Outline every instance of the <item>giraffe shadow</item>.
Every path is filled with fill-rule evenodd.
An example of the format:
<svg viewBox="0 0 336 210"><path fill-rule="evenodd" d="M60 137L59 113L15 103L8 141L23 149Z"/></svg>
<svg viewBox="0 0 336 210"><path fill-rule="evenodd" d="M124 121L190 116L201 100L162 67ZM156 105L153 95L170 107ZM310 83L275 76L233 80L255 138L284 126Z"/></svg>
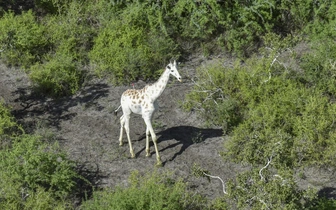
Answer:
<svg viewBox="0 0 336 210"><path fill-rule="evenodd" d="M176 142L167 146L158 151L162 152L167 150L176 148L181 145L180 149L176 151L172 158L169 159L170 162L180 155L189 147L194 144L200 143L204 141L209 138L219 137L223 135L223 129L210 129L212 128L207 129L199 128L191 126L175 126L177 127L172 127L164 130L157 133L158 139L158 144L160 149L160 143L162 146L164 141L175 140ZM136 154L137 156L146 149L144 148ZM139 140L145 139L144 134ZM153 144L151 140L150 145L152 148ZM156 154L152 150L151 155ZM165 162L162 163L165 164Z"/></svg>

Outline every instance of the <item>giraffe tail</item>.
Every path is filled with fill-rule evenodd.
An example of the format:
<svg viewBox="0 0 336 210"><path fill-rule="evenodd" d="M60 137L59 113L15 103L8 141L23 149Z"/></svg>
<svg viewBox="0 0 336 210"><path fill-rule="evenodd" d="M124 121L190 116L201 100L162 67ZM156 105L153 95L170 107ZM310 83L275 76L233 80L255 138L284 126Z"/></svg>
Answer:
<svg viewBox="0 0 336 210"><path fill-rule="evenodd" d="M114 112L114 113L116 116L118 112L121 107L121 104Z"/></svg>

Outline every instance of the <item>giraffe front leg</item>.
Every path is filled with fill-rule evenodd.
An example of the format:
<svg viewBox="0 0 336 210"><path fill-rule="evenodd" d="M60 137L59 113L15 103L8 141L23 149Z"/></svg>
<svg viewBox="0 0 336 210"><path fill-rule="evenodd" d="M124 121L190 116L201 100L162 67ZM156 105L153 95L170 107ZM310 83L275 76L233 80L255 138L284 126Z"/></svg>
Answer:
<svg viewBox="0 0 336 210"><path fill-rule="evenodd" d="M146 118L144 119L146 124L146 125L150 132L154 145L156 153L157 162L156 166L162 166L161 158L160 157L157 144L157 140L156 135L151 124L150 118Z"/></svg>
<svg viewBox="0 0 336 210"><path fill-rule="evenodd" d="M146 126L146 157L150 157L150 152L149 143L149 139L150 129L149 131L148 126Z"/></svg>
<svg viewBox="0 0 336 210"><path fill-rule="evenodd" d="M161 158L159 154L157 143L157 139L155 133L153 137L152 135L152 141L153 139L155 149L156 151L157 156L156 159L157 157L157 162L156 166L162 166L162 163Z"/></svg>

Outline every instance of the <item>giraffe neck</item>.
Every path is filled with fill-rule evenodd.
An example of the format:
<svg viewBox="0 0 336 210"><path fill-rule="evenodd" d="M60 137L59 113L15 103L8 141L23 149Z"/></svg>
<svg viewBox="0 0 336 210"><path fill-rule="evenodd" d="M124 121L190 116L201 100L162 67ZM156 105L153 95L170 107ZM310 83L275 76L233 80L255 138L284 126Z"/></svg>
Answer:
<svg viewBox="0 0 336 210"><path fill-rule="evenodd" d="M167 84L169 79L170 73L169 75L169 70L166 69L163 73L158 80L158 81L153 84L149 86L148 85L147 92L148 94L152 100L153 101L155 101L163 92L166 87Z"/></svg>

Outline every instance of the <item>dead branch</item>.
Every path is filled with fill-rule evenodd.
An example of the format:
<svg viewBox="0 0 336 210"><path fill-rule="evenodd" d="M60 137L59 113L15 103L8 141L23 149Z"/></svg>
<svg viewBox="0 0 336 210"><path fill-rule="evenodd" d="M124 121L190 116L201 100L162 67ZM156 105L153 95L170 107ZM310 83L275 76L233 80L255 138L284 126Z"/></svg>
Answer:
<svg viewBox="0 0 336 210"><path fill-rule="evenodd" d="M262 170L266 169L268 167L272 160L272 155L268 160L267 164L259 170L259 174L261 178L262 181L265 181L265 179L262 174Z"/></svg>
<svg viewBox="0 0 336 210"><path fill-rule="evenodd" d="M228 194L226 191L225 186L225 182L218 176L213 176L208 174L204 172L203 173L204 175L210 178L219 179L221 181L223 188L223 192L224 194Z"/></svg>

